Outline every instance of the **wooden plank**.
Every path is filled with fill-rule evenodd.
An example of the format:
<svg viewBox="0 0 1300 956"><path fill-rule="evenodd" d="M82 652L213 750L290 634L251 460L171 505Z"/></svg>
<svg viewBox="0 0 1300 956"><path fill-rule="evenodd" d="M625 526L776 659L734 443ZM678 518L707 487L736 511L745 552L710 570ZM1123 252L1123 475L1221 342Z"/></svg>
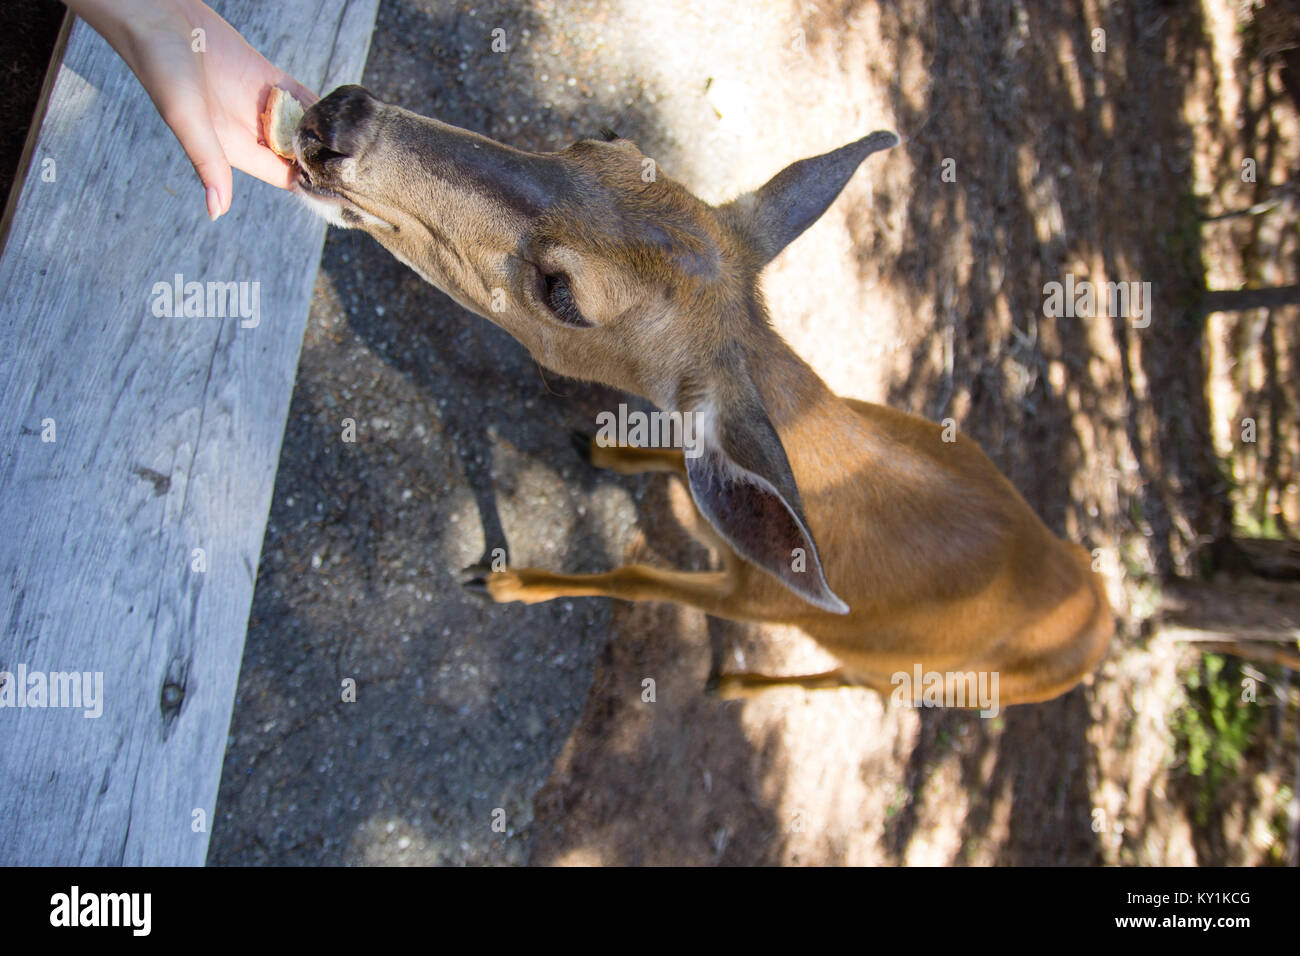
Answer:
<svg viewBox="0 0 1300 956"><path fill-rule="evenodd" d="M28 177L0 265L0 419L0 671L12 672L11 691L35 693L38 672L102 673L101 717L86 717L82 708L0 708L0 864L202 864L205 857L256 572L297 358L325 230L292 196L238 174L233 210L214 225L206 219L202 190L184 154L129 71L101 38L80 21L73 28L33 159L54 158L56 181ZM213 5L262 53L308 85L323 91L361 77L378 0L233 0ZM154 314L155 284L183 281L245 283L250 318L159 318ZM196 570L195 549L203 549L206 570ZM254 288L259 322L251 319Z"/></svg>

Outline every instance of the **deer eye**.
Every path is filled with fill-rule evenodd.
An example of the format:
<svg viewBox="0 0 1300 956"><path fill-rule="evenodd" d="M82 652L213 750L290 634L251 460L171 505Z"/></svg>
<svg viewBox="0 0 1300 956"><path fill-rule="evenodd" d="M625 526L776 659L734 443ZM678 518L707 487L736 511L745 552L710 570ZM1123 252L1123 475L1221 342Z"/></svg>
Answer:
<svg viewBox="0 0 1300 956"><path fill-rule="evenodd" d="M579 327L591 327L591 323L583 317L574 299L568 277L562 273L543 275L542 298L555 316L565 323Z"/></svg>

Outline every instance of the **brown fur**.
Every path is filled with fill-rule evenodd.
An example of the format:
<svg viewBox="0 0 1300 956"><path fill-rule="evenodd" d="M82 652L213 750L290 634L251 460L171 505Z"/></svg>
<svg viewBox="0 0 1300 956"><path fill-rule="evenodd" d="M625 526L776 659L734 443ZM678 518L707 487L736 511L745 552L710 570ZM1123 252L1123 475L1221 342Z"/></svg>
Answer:
<svg viewBox="0 0 1300 956"><path fill-rule="evenodd" d="M939 426L889 408L836 397L773 329L757 287L760 269L829 202L862 158L880 145L845 149L790 167L767 186L722 207L709 207L659 171L647 182L645 159L632 143L583 141L558 154L529 154L379 102L357 88L344 88L312 107L299 135L299 158L310 179L306 191L336 206L334 215L365 230L460 303L508 330L547 368L645 396L664 409L712 414L716 468L770 482L771 495L750 482L720 486L756 496L727 511L710 498L717 521L699 517L697 533L721 554L722 571L693 573L631 565L598 575L567 575L523 567L483 576L482 585L495 601L538 601L586 595L679 602L728 619L795 624L839 658L839 671L800 679L730 674L720 685L729 696L784 682L812 688L857 682L889 693L894 675L913 672L997 672L1001 705L1045 700L1068 690L1092 670L1105 652L1114 626L1104 593L1083 549L1054 536L970 438L944 441ZM592 463L624 472L671 471L686 478L699 503L708 486L693 481L681 452L592 447ZM774 573L804 526L826 587L807 600ZM566 324L538 297L539 276L565 276L587 326ZM758 548L765 566L740 556L732 544L743 540ZM824 610L838 599L849 605L846 615Z"/></svg>

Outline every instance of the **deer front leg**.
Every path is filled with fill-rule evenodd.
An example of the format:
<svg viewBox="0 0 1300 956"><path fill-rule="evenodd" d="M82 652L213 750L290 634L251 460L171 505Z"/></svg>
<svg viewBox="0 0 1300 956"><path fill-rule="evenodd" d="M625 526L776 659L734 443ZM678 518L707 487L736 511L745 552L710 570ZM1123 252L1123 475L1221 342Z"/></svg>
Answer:
<svg viewBox="0 0 1300 956"><path fill-rule="evenodd" d="M746 616L733 598L729 572L688 572L662 569L644 565L627 565L609 572L592 574L564 574L529 568L493 572L481 567L466 568L462 583L470 591L488 596L496 603L519 601L529 604L566 597L609 597L635 601L668 601L733 619ZM772 676L755 673L739 673L710 676L706 690L725 700L746 699L764 690L782 686L798 686L808 690L857 686L840 668L814 675ZM753 619L761 619L763 614L755 613Z"/></svg>
<svg viewBox="0 0 1300 956"><path fill-rule="evenodd" d="M478 565L463 571L462 584L467 590L488 596L496 603L519 601L530 604L564 597L610 597L633 601L668 601L694 607L709 613L720 611L732 591L729 572L690 572L662 569L644 565L627 565L608 572L589 574L564 574L533 568L521 568L492 572Z"/></svg>
<svg viewBox="0 0 1300 956"><path fill-rule="evenodd" d="M519 601L529 604L566 597L611 597L634 601L666 601L688 606L710 613L733 618L746 616L732 595L729 572L688 572L662 569L644 565L627 565L609 572L593 574L563 574L532 568L523 568L494 572L480 566L468 568L463 572L462 584L470 591L489 597L496 603ZM724 700L746 699L765 689L780 686L799 686L808 689L831 688L853 685L838 669L820 674L804 676L771 676L754 673L711 675L706 686L706 691ZM753 619L762 619L762 613L754 613Z"/></svg>
<svg viewBox="0 0 1300 956"><path fill-rule="evenodd" d="M683 478L687 477L683 450L679 448L654 448L634 446L607 446L597 443L593 435L574 430L571 435L574 446L582 458L595 467L611 470L621 474L630 475L658 472L676 474Z"/></svg>
<svg viewBox="0 0 1300 956"><path fill-rule="evenodd" d="M847 677L840 668L818 674L791 676L772 676L755 673L742 673L722 674L710 679L707 689L720 698L729 700L750 698L765 690L777 687L797 686L809 690L838 688L859 685Z"/></svg>
<svg viewBox="0 0 1300 956"><path fill-rule="evenodd" d="M679 448L654 448L635 446L606 446L598 444L593 435L575 430L571 434L574 446L582 458L594 467L610 470L623 475L632 475L648 473L665 473L677 475L685 485L689 485L684 452ZM717 550L725 567L730 567L735 558L731 545L711 527L692 500L689 510L689 516L678 514L684 528L695 540L707 547Z"/></svg>
<svg viewBox="0 0 1300 956"><path fill-rule="evenodd" d="M664 569L643 565L626 565L607 572L591 574L567 574L526 567L492 571L480 564L464 569L460 582L469 591L490 597L496 604L518 601L530 604L565 597L610 597L633 601L663 601L686 605L711 613L724 613L724 608L734 603L734 584L730 571L733 556L730 547L715 534L691 503L694 521L687 530L707 545L721 548L725 570L714 572L690 572ZM593 466L629 475L654 472L672 473L687 478L682 449L627 446L605 446L597 443L592 435L574 430L571 435L576 451Z"/></svg>

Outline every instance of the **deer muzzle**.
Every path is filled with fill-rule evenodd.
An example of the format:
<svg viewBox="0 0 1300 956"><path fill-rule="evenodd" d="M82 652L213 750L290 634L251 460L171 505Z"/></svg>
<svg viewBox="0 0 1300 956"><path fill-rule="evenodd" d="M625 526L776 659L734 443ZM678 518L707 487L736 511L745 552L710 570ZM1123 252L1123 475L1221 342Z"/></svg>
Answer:
<svg viewBox="0 0 1300 956"><path fill-rule="evenodd" d="M349 85L337 89L308 108L300 125L295 143L298 161L305 174L305 191L320 198L341 198L377 215L375 207L402 212L416 219L448 214L479 215L487 207L498 217L534 219L565 197L567 174L554 154L535 154L505 146L486 137L380 101L362 86Z"/></svg>

